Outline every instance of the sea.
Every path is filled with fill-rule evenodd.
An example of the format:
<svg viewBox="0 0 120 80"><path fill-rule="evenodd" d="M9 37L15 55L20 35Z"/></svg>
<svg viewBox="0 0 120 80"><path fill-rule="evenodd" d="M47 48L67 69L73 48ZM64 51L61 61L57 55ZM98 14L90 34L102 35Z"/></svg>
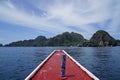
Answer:
<svg viewBox="0 0 120 80"><path fill-rule="evenodd" d="M77 61L91 72L95 75L101 80L120 80L120 47L0 47L0 80L24 80L39 64L54 50L64 50L70 55Z"/></svg>

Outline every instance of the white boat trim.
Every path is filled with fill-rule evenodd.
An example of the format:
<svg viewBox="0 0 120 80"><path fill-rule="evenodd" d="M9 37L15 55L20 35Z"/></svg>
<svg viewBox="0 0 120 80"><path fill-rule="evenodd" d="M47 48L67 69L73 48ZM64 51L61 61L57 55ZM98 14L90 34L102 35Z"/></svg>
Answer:
<svg viewBox="0 0 120 80"><path fill-rule="evenodd" d="M32 73L28 75L25 80L30 80L34 75L42 66L52 55L55 51L56 51L58 50L54 50L46 59L33 70L33 72L30 72Z"/></svg>
<svg viewBox="0 0 120 80"><path fill-rule="evenodd" d="M98 78L84 67L74 59L66 52L67 51L61 50L73 61L84 71L92 78L95 80L101 80ZM42 66L53 54L55 51L62 51L60 50L54 50L44 61L33 70L34 71L30 73L32 74L30 74L24 79L26 80L30 80L34 75Z"/></svg>
<svg viewBox="0 0 120 80"><path fill-rule="evenodd" d="M92 78L95 80L101 80L98 78L93 74L84 67L74 59L69 55L66 51L62 50L69 58L70 56L71 61L72 60L84 71Z"/></svg>

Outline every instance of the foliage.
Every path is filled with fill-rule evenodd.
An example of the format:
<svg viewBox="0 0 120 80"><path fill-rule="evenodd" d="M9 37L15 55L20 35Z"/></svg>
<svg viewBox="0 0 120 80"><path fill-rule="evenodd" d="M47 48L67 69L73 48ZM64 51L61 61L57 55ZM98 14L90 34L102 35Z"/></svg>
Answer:
<svg viewBox="0 0 120 80"><path fill-rule="evenodd" d="M54 37L47 39L46 37L42 36L38 36L37 38L28 40L19 41L10 43L11 44L7 44L4 46L86 46L84 47L88 46L92 47L96 47L101 46L99 47L110 46L120 46L120 40L116 40L105 31L103 30L99 30L95 33L94 33L90 40L83 39L85 38L80 34L72 32L71 33L67 32L65 32Z"/></svg>
<svg viewBox="0 0 120 80"><path fill-rule="evenodd" d="M117 44L117 46L120 46L120 40L116 40Z"/></svg>
<svg viewBox="0 0 120 80"><path fill-rule="evenodd" d="M22 46L26 46L24 47L29 46L44 46L45 41L47 40L46 37L42 36L38 36L37 38L28 40L21 41L13 42L9 44L5 45L6 46L20 46L18 47Z"/></svg>
<svg viewBox="0 0 120 80"><path fill-rule="evenodd" d="M38 36L38 37L34 39L21 41L13 42L9 44L5 45L6 46L77 46L82 45L82 44L84 41L85 40L82 35L81 35L77 33L71 32L73 33L65 32L64 33L56 36L52 38L48 39L46 37L42 36Z"/></svg>
<svg viewBox="0 0 120 80"><path fill-rule="evenodd" d="M83 36L77 33L71 32L73 33L66 32L62 34L61 34L49 39L46 43L46 46L72 46L83 45L81 44L85 41L84 40Z"/></svg>
<svg viewBox="0 0 120 80"><path fill-rule="evenodd" d="M105 31L101 30L99 30L94 34L93 35L90 40L90 42L92 42L94 46L116 46L117 45L116 40Z"/></svg>

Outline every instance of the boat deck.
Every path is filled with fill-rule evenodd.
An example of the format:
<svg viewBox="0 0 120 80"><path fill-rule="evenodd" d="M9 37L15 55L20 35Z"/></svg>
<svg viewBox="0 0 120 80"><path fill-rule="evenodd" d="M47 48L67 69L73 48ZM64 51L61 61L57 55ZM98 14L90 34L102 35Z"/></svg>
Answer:
<svg viewBox="0 0 120 80"><path fill-rule="evenodd" d="M55 51L50 57L40 68L33 76L30 80L95 80L89 76L85 71L81 69L81 67L76 64L69 56L66 56L66 71L65 69L66 73L66 75L63 79L61 76L61 62L62 60L61 55L66 53L62 52L64 51Z"/></svg>

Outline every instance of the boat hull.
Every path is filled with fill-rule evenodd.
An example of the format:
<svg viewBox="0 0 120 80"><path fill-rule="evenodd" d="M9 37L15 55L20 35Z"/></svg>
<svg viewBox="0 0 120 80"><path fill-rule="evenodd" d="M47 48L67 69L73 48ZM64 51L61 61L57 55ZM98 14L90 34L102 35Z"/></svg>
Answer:
<svg viewBox="0 0 120 80"><path fill-rule="evenodd" d="M75 60L68 54L64 50L60 51L58 50L56 50L52 52L39 66L24 80L99 80L99 79L85 68ZM61 76L61 64L62 60L61 56L64 54L66 54L66 65L65 72L66 72L64 77Z"/></svg>

